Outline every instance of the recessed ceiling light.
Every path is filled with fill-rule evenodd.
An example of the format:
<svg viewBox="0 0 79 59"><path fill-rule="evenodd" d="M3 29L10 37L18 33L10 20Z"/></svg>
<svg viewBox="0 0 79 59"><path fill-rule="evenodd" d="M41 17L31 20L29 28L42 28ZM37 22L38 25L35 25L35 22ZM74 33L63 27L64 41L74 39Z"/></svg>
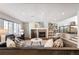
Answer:
<svg viewBox="0 0 79 59"><path fill-rule="evenodd" d="M54 20L56 20L55 18Z"/></svg>
<svg viewBox="0 0 79 59"><path fill-rule="evenodd" d="M64 15L64 12L62 12L62 15Z"/></svg>

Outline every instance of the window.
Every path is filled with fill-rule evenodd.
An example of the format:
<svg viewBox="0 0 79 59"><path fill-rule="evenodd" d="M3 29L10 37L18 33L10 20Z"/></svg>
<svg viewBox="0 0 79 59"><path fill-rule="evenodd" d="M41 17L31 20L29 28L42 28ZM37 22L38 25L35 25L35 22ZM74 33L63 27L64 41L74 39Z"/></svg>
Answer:
<svg viewBox="0 0 79 59"><path fill-rule="evenodd" d="M4 20L4 29L7 29L8 30L7 34L20 34L21 26L21 24L16 23L9 21Z"/></svg>
<svg viewBox="0 0 79 59"><path fill-rule="evenodd" d="M21 28L21 24L14 23L14 34L20 34Z"/></svg>
<svg viewBox="0 0 79 59"><path fill-rule="evenodd" d="M7 29L7 30L8 31L8 27L10 27L8 25L8 21L4 20L4 29ZM8 34L8 32L7 31L7 34Z"/></svg>
<svg viewBox="0 0 79 59"><path fill-rule="evenodd" d="M15 22L14 25L14 33L17 33L17 26Z"/></svg>
<svg viewBox="0 0 79 59"><path fill-rule="evenodd" d="M8 29L9 31L8 30L9 34L13 34L14 30L13 32L13 22L9 22L9 23L8 27L9 25Z"/></svg>
<svg viewBox="0 0 79 59"><path fill-rule="evenodd" d="M0 28L3 28L4 24L4 23L3 19L0 19Z"/></svg>
<svg viewBox="0 0 79 59"><path fill-rule="evenodd" d="M19 34L21 34L21 30L22 30L21 24L19 24Z"/></svg>

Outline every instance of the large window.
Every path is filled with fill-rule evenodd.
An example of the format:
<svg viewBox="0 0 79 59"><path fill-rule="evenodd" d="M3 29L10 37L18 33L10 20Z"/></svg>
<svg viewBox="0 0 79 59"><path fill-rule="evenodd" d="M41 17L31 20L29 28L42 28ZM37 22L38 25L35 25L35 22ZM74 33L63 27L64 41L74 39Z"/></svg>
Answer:
<svg viewBox="0 0 79 59"><path fill-rule="evenodd" d="M15 34L19 34L19 24L15 23L14 24L14 32Z"/></svg>
<svg viewBox="0 0 79 59"><path fill-rule="evenodd" d="M9 21L4 20L4 29L5 29L9 30L7 32L7 34L20 34L21 26L21 24L16 23Z"/></svg>
<svg viewBox="0 0 79 59"><path fill-rule="evenodd" d="M18 26L19 35L20 34L21 34L22 27L20 23Z"/></svg>
<svg viewBox="0 0 79 59"><path fill-rule="evenodd" d="M7 29L8 31L8 21L5 21L4 19L4 29Z"/></svg>
<svg viewBox="0 0 79 59"><path fill-rule="evenodd" d="M3 19L0 19L0 28L3 28L4 24L4 23Z"/></svg>
<svg viewBox="0 0 79 59"><path fill-rule="evenodd" d="M4 29L6 29L7 31L6 35L7 34L8 34L8 29L9 25L8 27L9 22L5 20L4 21Z"/></svg>
<svg viewBox="0 0 79 59"><path fill-rule="evenodd" d="M9 26L8 24L9 28L8 26L9 34L13 34L14 33L13 30L13 22L9 22Z"/></svg>

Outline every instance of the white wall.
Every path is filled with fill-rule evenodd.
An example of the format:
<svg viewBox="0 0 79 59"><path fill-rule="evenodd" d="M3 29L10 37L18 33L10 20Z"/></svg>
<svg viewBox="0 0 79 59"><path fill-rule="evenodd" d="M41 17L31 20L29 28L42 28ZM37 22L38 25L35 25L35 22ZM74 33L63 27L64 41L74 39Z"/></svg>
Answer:
<svg viewBox="0 0 79 59"><path fill-rule="evenodd" d="M23 27L25 35L25 37L29 37L29 23L27 22L28 23L23 23Z"/></svg>
<svg viewBox="0 0 79 59"><path fill-rule="evenodd" d="M13 17L2 12L0 12L0 19L3 19L11 21L18 23L22 23L22 21L20 21L20 20Z"/></svg>
<svg viewBox="0 0 79 59"><path fill-rule="evenodd" d="M59 25L57 26L62 26L69 25L70 22L75 21L77 25L77 16L74 16L67 19L64 19L64 20L57 23Z"/></svg>

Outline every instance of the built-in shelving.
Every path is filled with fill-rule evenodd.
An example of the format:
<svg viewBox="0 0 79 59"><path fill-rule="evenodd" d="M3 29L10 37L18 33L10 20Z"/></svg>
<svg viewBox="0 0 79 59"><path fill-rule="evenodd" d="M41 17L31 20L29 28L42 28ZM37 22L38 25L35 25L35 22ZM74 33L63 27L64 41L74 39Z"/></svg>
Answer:
<svg viewBox="0 0 79 59"><path fill-rule="evenodd" d="M57 31L57 24L55 23L48 23L48 38L53 38L55 32L56 34Z"/></svg>

